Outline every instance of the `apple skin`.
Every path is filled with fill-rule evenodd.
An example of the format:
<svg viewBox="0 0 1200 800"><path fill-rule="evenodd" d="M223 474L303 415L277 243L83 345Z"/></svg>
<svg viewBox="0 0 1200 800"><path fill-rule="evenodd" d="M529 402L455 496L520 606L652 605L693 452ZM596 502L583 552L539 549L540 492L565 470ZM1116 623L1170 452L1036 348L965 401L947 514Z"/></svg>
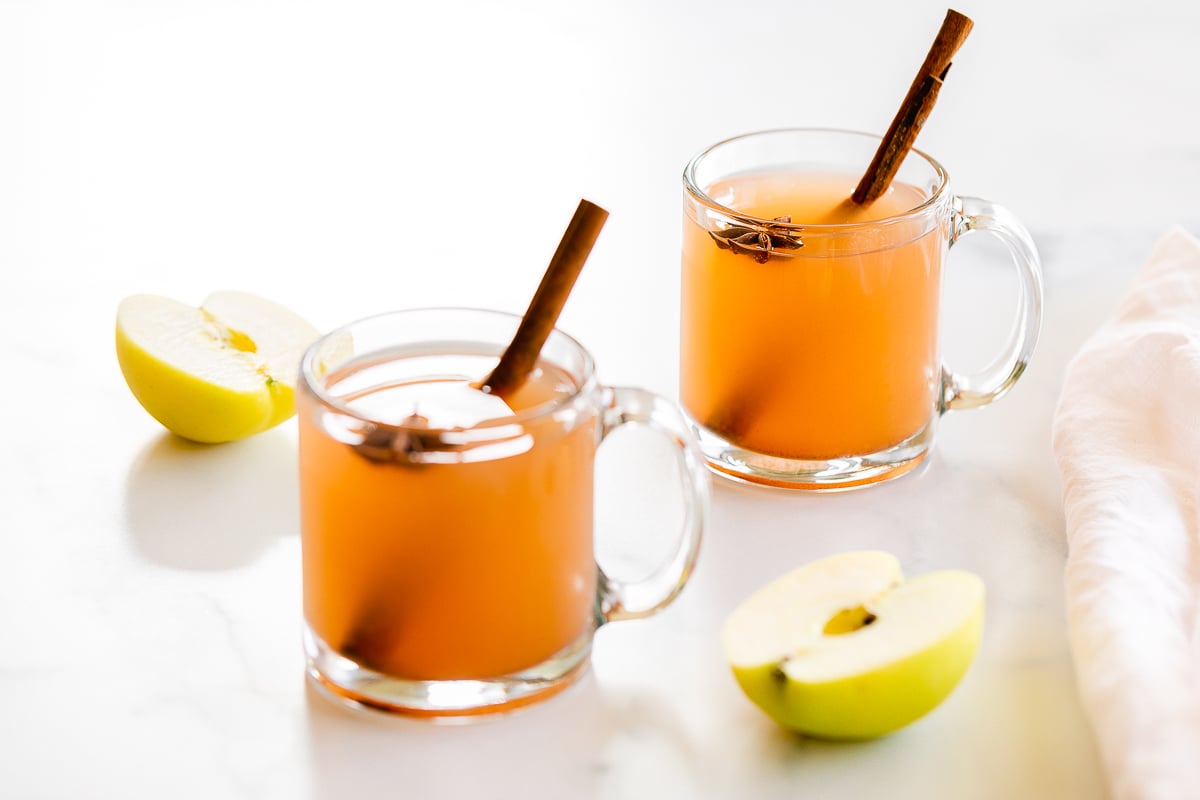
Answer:
<svg viewBox="0 0 1200 800"><path fill-rule="evenodd" d="M962 679L972 662L982 637L984 608L982 603L951 635L932 647L884 667L838 680L810 683L786 676L778 663L751 667L734 667L733 672L740 687L753 702L778 724L815 738L838 740L860 740L874 738L890 733L915 721L939 705Z"/></svg>
<svg viewBox="0 0 1200 800"><path fill-rule="evenodd" d="M118 328L116 348L121 369L134 396L147 412L166 428L181 437L200 443L220 443L239 440L267 430L290 418L295 412L294 389L278 381L267 382L255 389L239 391L213 383L184 371L152 355L132 342L122 330Z"/></svg>
<svg viewBox="0 0 1200 800"><path fill-rule="evenodd" d="M167 429L184 438L201 443L220 443L238 440L268 430L295 415L294 385L296 369L255 362L252 356L230 345L210 345L220 354L213 357L228 364L205 365L199 370L195 361L181 360L175 347L157 347L148 342L142 320L147 303L157 304L153 311L177 340L197 338L197 327L212 326L214 322L204 310L152 296L138 294L125 299L118 311L115 344L119 365L132 393L145 410ZM232 300L238 303L262 304L269 317L286 319L284 337L292 340L296 365L305 347L319 335L316 329L277 304L240 293L216 293L206 303ZM272 360L278 360L278 346L272 350ZM238 330L233 336L247 336Z"/></svg>
<svg viewBox="0 0 1200 800"><path fill-rule="evenodd" d="M811 562L781 576L746 598L727 618L721 630L722 648L739 686L749 699L779 724L815 738L842 740L869 739L889 733L917 720L944 700L966 673L982 638L986 590L980 577L960 570L937 571L905 582L899 560L884 551L850 551Z"/></svg>

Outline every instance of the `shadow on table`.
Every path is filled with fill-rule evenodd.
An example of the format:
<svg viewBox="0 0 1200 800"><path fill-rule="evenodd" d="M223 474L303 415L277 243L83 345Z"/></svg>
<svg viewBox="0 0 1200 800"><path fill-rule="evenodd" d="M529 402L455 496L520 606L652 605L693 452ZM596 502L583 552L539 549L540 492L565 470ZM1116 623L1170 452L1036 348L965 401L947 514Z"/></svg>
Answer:
<svg viewBox="0 0 1200 800"><path fill-rule="evenodd" d="M346 708L306 682L306 710L311 783L315 800L340 800L347 797L488 797L492 798L553 796L588 797L588 788L604 775L603 751L610 727L594 676L589 672L563 692L543 702L505 714L435 720Z"/></svg>
<svg viewBox="0 0 1200 800"><path fill-rule="evenodd" d="M126 482L125 511L127 527L139 551L149 560L176 568L201 571L227 569L251 562L277 537L296 533L299 528L296 448L294 442L277 430L242 441L218 445L199 445L166 433L146 446L130 468Z"/></svg>
<svg viewBox="0 0 1200 800"><path fill-rule="evenodd" d="M753 787L768 787L770 796L790 796L814 777L824 786L835 786L847 772L860 767L864 751L893 751L895 760L912 751L894 742L834 743L809 740L780 729L749 708L730 733L718 735L680 714L677 704L652 693L603 687L590 672L565 692L542 703L508 714L447 723L345 708L308 684L306 694L310 779L315 800L339 800L345 797L513 798L748 797Z"/></svg>

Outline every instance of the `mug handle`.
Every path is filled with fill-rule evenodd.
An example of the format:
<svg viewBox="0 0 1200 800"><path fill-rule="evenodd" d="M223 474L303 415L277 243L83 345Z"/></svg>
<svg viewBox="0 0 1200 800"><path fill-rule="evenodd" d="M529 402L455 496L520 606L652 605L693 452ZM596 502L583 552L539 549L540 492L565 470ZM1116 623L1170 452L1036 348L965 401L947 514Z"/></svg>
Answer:
<svg viewBox="0 0 1200 800"><path fill-rule="evenodd" d="M599 623L648 617L670 604L680 592L693 571L709 510L710 498L710 481L700 449L689 426L676 406L661 396L641 389L625 387L608 387L602 406L600 441L625 424L642 424L662 434L675 445L680 471L684 504L683 527L677 546L670 558L641 580L627 582L608 577L599 566L598 607Z"/></svg>
<svg viewBox="0 0 1200 800"><path fill-rule="evenodd" d="M1018 380L1028 365L1038 338L1042 312L1042 289L1040 259L1030 234L1011 212L999 205L974 197L958 197L952 223L951 248L966 235L976 232L985 232L996 236L1007 248L1018 275L1019 291L1017 311L1009 338L1002 352L989 365L979 372L965 375L942 369L943 392L939 411L969 409L988 405L1004 395Z"/></svg>

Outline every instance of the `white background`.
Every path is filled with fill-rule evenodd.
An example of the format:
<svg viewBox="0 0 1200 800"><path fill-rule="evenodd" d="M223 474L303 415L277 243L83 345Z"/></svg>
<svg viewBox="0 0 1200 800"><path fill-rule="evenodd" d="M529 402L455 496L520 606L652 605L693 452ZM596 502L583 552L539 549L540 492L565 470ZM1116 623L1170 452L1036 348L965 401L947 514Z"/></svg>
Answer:
<svg viewBox="0 0 1200 800"><path fill-rule="evenodd" d="M322 329L389 308L452 304L522 311L580 196L613 213L560 323L596 355L602 380L676 395L680 170L693 153L728 135L784 125L884 130L946 11L936 2L234 2L230 1L0 2L0 334L5 353L0 448L0 792L4 797L760 797L1105 797L1103 773L1076 697L1062 609L1063 522L1048 434L1062 371L1071 354L1105 316L1159 235L1176 222L1200 234L1200 7L1188 2L972 2L957 7L977 22L918 144L948 166L955 190L1004 203L1029 225L1045 259L1046 315L1041 346L1023 382L994 408L947 417L933 462L922 474L863 492L818 498L718 485L701 564L679 603L657 618L602 629L589 677L550 703L507 717L454 727L346 712L305 688L299 644L299 573L293 424L237 445L198 449L165 435L128 394L111 350L115 306L128 293L156 292L197 304L217 288L258 292L293 308ZM954 566L978 571L989 585L989 624L978 661L954 695L928 718L880 742L835 746L797 739L774 727L741 697L722 662L715 635L723 618L750 590L810 558L862 546L895 551L910 574ZM668 454L643 436L621 436L602 455L599 522L606 564L632 572L665 545L677 518ZM953 252L946 290L945 357L960 370L983 365L1005 333L1013 285L996 248L974 237Z"/></svg>

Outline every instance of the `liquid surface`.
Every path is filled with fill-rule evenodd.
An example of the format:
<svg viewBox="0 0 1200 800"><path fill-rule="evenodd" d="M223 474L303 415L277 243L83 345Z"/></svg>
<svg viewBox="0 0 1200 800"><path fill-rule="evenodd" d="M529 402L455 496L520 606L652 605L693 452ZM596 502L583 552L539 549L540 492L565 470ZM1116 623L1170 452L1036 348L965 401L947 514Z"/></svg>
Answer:
<svg viewBox="0 0 1200 800"><path fill-rule="evenodd" d="M705 193L715 201L738 212L767 220L773 220L781 216L790 216L792 224L815 225L831 225L874 221L900 215L921 205L927 198L927 194L915 186L895 181L875 202L860 206L849 199L857 185L859 176L842 172L793 170L767 173L745 173L713 183Z"/></svg>
<svg viewBox="0 0 1200 800"><path fill-rule="evenodd" d="M331 391L356 413L381 422L400 424L415 415L424 418L427 427L451 429L469 428L482 422L504 419L574 393L577 387L570 375L558 366L542 362L517 391L503 399L474 387L496 367L497 359L491 356L454 354L414 356L377 362L354 363L330 376Z"/></svg>

